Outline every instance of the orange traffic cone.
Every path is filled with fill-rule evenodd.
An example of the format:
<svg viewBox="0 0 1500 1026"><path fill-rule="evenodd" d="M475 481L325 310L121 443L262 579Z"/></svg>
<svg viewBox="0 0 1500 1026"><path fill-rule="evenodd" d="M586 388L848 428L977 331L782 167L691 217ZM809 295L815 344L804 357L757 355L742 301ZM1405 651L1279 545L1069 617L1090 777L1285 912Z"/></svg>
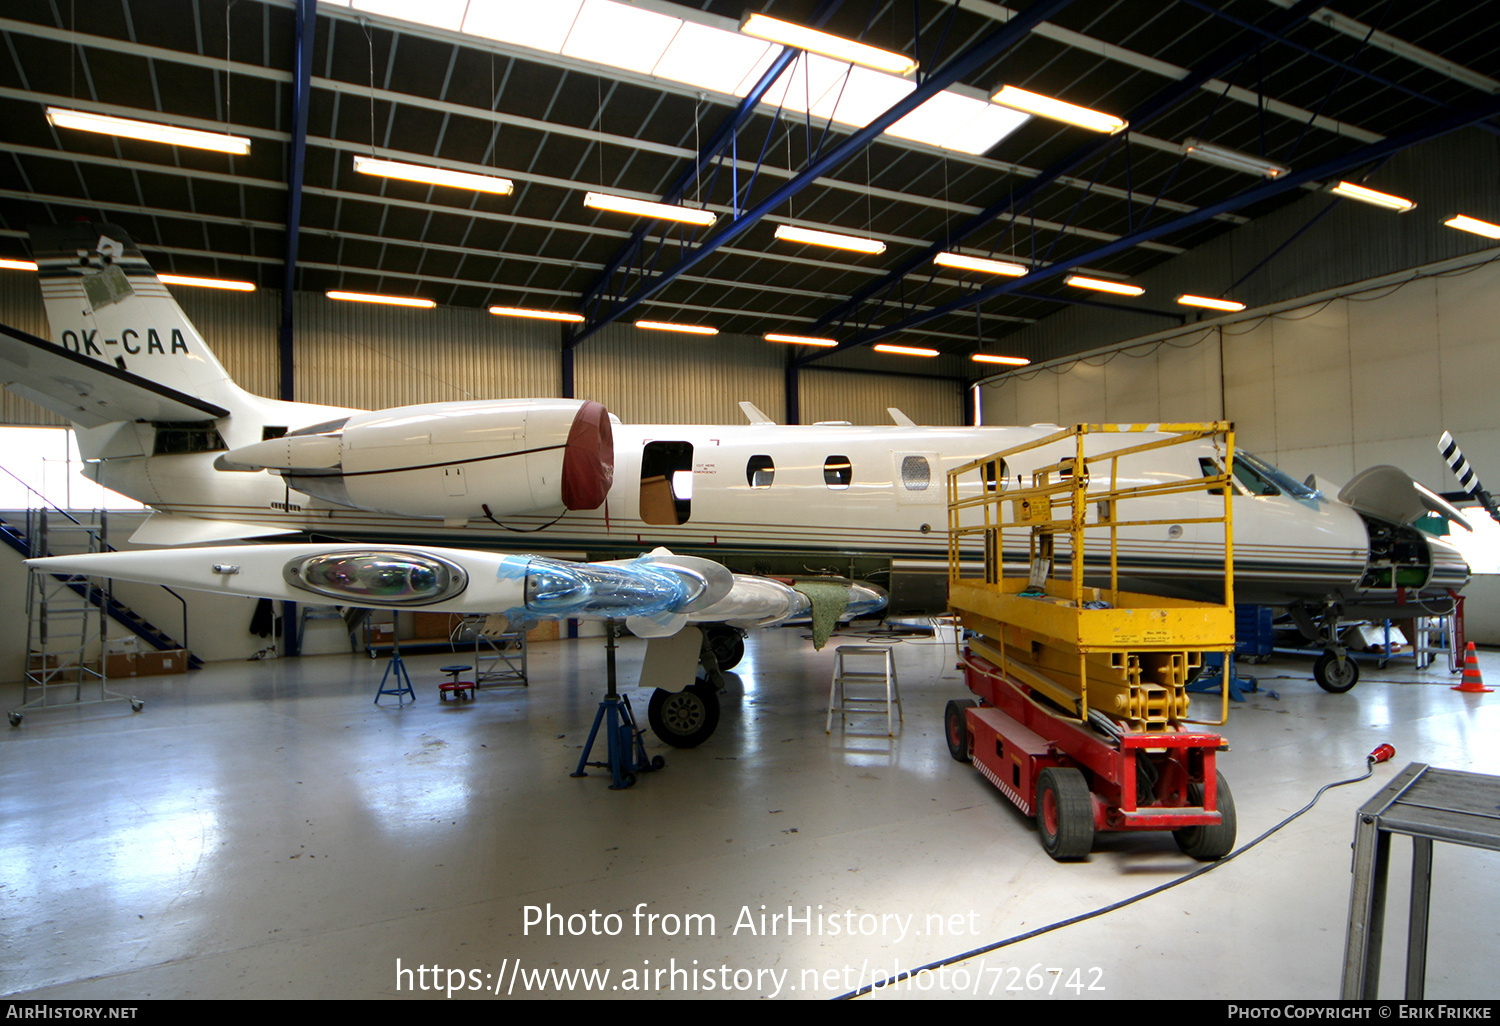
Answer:
<svg viewBox="0 0 1500 1026"><path fill-rule="evenodd" d="M1452 690L1468 693L1489 693L1494 690L1484 686L1478 663L1474 642L1469 642L1466 646L1465 664L1462 673L1461 684L1452 688Z"/></svg>

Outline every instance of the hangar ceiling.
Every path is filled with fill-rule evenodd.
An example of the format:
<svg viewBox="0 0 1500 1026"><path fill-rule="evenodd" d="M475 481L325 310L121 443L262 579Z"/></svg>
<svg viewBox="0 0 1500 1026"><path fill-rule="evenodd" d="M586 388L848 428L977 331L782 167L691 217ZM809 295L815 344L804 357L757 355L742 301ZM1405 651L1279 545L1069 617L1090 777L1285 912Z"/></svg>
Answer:
<svg viewBox="0 0 1500 1026"><path fill-rule="evenodd" d="M10 0L0 11L0 125L0 257L25 259L27 225L88 216L124 225L160 270L252 281L263 289L346 290L415 296L458 307L511 306L583 313L585 322L562 327L564 345L585 344L604 323L646 318L753 336L774 332L833 338L845 349L884 341L937 349L945 354L1006 353L1006 335L1077 303L1128 311L1152 331L1186 314L1173 295L1124 297L1064 284L1070 272L1117 283L1341 178L1381 188L1380 167L1396 152L1454 130L1498 132L1489 118L1500 110L1500 25L1467 3L1376 0L1173 0L1157 3L1045 0L1009 7L983 0L796 1L747 6L916 58L920 69L904 80L875 77L738 35L742 1L584 0L321 0L306 51L306 129L298 123L298 16L309 0ZM251 152L236 156L55 128L43 113L51 106L246 136ZM1035 116L1022 120L984 101L1004 83L1128 119L1130 129L1108 136ZM508 177L514 192L495 195L356 174L357 155ZM710 227L670 225L584 207L590 190L706 208L718 216ZM1267 158L1291 170L1274 180L1184 155L1188 138ZM777 239L782 224L882 241L884 252L868 256ZM1024 277L1003 277L933 264L941 250L1023 264ZM902 103L919 112L886 133L880 115ZM840 350L795 346L787 359L804 364ZM567 18L554 39L534 13Z"/></svg>

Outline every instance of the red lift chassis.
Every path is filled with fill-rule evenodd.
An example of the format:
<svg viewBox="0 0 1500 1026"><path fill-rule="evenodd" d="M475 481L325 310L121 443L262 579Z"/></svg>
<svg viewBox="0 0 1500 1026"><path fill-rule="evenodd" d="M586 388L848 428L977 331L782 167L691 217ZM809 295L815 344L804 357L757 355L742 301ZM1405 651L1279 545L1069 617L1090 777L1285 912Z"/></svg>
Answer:
<svg viewBox="0 0 1500 1026"><path fill-rule="evenodd" d="M1216 753L1228 747L1219 734L1176 731L1107 736L1048 709L1025 684L1004 676L993 664L965 650L965 683L980 701L950 701L945 712L945 733L951 755L961 761L969 761L1025 813L1036 818L1043 846L1056 860L1082 859L1090 852L1096 831L1171 830L1183 852L1204 862L1221 858L1233 849L1236 831L1232 797L1223 776L1216 770Z"/></svg>

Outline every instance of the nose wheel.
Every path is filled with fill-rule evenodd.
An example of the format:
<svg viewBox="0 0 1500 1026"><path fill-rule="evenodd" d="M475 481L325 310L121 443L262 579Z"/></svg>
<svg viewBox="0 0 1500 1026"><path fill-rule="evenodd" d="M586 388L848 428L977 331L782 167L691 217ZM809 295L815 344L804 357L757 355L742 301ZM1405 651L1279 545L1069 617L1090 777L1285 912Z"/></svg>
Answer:
<svg viewBox="0 0 1500 1026"><path fill-rule="evenodd" d="M1359 669L1355 660L1339 652L1330 650L1324 652L1316 661L1313 668L1314 679L1323 690L1336 694L1342 694L1352 689L1359 680Z"/></svg>

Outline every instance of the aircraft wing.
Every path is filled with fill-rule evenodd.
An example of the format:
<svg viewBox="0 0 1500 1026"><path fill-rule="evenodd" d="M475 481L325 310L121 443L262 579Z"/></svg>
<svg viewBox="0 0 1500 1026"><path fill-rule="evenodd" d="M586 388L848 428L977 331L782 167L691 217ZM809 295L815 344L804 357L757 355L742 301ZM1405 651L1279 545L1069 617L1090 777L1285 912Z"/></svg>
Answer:
<svg viewBox="0 0 1500 1026"><path fill-rule="evenodd" d="M0 323L0 383L14 393L86 428L119 421L188 422L227 417L229 410L69 350L36 336Z"/></svg>
<svg viewBox="0 0 1500 1026"><path fill-rule="evenodd" d="M633 632L642 637L670 636L688 622L725 622L768 627L808 612L808 605L788 585L769 579L734 574L715 561L657 550L634 559L599 563L582 563L537 556L421 546L299 543L214 546L68 555L27 560L28 565L50 573L104 577L227 595L371 608L401 608L435 612L502 613L514 624L540 620L583 619L624 619ZM851 585L849 609L863 614L885 604L870 586Z"/></svg>

